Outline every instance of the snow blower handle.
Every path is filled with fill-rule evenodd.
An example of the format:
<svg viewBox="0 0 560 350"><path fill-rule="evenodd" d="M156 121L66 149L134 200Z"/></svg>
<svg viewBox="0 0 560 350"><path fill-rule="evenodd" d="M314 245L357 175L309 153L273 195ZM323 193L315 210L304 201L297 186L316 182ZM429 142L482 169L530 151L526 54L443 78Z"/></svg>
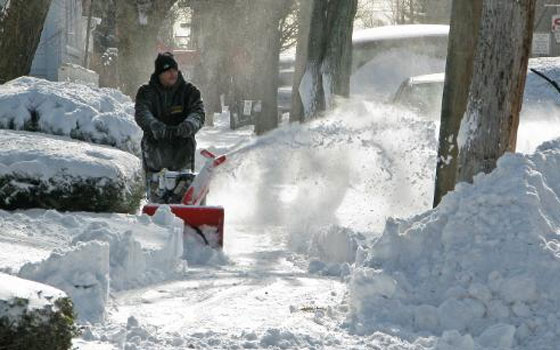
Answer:
<svg viewBox="0 0 560 350"><path fill-rule="evenodd" d="M226 155L217 156L204 148L201 152L201 154L208 159L187 190L181 202L182 204L189 205L200 205L202 201L208 192L208 187L212 177L214 168L224 163L226 159Z"/></svg>

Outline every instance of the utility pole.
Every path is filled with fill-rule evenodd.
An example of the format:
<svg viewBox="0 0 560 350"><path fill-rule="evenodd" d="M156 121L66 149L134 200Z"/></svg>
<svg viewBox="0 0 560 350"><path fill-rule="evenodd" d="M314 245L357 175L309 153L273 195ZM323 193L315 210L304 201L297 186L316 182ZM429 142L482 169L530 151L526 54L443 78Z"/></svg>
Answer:
<svg viewBox="0 0 560 350"><path fill-rule="evenodd" d="M88 15L86 33L86 40L84 57L84 61L83 65L87 70L88 66L88 59L89 45L90 37L91 27L93 4L93 0L90 0L89 4Z"/></svg>

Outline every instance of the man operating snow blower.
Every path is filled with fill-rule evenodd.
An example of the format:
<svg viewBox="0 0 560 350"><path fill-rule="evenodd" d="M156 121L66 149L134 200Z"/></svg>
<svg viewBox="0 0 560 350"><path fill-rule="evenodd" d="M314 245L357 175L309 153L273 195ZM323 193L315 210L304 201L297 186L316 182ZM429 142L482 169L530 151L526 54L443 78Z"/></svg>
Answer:
<svg viewBox="0 0 560 350"><path fill-rule="evenodd" d="M142 149L143 166L146 174L148 204L143 207L142 212L148 215L154 215L160 206L166 206L178 217L184 221L184 236L192 236L211 248L222 249L224 233L224 208L220 206L207 206L205 200L215 168L224 163L226 159L225 155L216 156L207 150L202 150L201 155L207 160L198 173L194 173L194 159L196 147L195 133L204 125L205 113L200 91L192 84L185 81L172 54L164 53L157 56L155 63L155 70L148 84L141 86L137 94L135 109L135 120L143 130Z"/></svg>
<svg viewBox="0 0 560 350"><path fill-rule="evenodd" d="M188 185L189 179L183 182L180 176L175 176L172 185L165 183L165 178L160 176L162 171L169 171L179 173L189 171L194 171L194 161L196 146L195 134L204 125L205 117L205 111L200 91L192 84L185 81L172 54L167 52L158 55L155 61L155 69L148 83L140 87L137 93L135 108L135 120L142 129L144 133L141 144L142 151L143 165L146 175L148 200L153 203L179 203Z"/></svg>

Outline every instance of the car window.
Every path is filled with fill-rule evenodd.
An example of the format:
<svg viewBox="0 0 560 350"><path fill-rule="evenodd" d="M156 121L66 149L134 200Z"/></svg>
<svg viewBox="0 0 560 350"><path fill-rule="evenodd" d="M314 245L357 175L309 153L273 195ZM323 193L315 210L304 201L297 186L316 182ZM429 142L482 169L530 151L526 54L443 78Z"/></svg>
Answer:
<svg viewBox="0 0 560 350"><path fill-rule="evenodd" d="M443 92L443 81L427 82L423 82L417 83L410 79L407 79L401 86L395 95L393 102L398 105L411 109L422 115L431 119L439 117Z"/></svg>

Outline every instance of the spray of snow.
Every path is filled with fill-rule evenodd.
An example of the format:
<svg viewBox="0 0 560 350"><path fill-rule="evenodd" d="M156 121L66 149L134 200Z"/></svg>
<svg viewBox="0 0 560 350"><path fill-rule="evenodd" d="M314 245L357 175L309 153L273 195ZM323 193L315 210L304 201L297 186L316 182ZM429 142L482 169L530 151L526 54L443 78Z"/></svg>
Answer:
<svg viewBox="0 0 560 350"><path fill-rule="evenodd" d="M326 244L320 257L339 263L349 262L353 255L336 244L341 241L333 238L339 234L346 237L343 227L352 227L369 235L382 230L386 217L395 212L399 215L408 216L430 208L434 174L425 168L435 169L436 127L433 122L422 120L412 113L389 107L381 107L359 101L348 101L326 118L301 125L288 125L254 141L236 148L229 153L229 160L217 174L209 194L209 202L225 205L228 222L283 225L288 227L291 247L299 251L307 251L313 238ZM359 235L354 235L353 240L359 240ZM327 227L334 224L340 228ZM357 246L355 242L348 245Z"/></svg>
<svg viewBox="0 0 560 350"><path fill-rule="evenodd" d="M535 152L538 146L547 141L560 137L560 105L543 104L535 105L524 104L521 113L517 136L516 152L528 154Z"/></svg>

